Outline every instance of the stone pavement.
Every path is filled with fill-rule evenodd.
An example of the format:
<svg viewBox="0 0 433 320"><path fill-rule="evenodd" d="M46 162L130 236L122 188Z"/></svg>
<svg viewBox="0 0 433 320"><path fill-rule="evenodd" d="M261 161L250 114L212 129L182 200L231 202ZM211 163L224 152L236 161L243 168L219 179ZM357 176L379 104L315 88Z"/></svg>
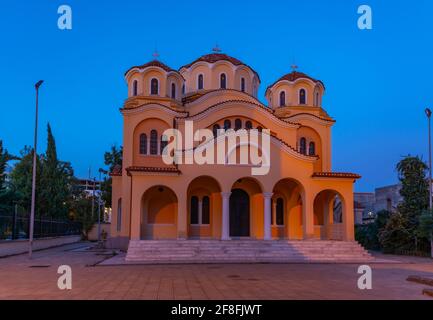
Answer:
<svg viewBox="0 0 433 320"><path fill-rule="evenodd" d="M108 257L101 252L86 250L90 245L86 242L35 252L32 261L25 255L21 255L0 259L0 299L190 299L251 299L255 300L280 299L433 299L422 295L422 290L428 286L406 281L409 274L433 278L433 263L432 259L385 256L387 260L394 259L396 263L370 263L373 270L373 290L358 290L357 285L358 276L356 264L251 264L177 265L133 265L103 266L98 264ZM72 290L62 291L57 288L57 268L61 265L69 265L72 269Z"/></svg>

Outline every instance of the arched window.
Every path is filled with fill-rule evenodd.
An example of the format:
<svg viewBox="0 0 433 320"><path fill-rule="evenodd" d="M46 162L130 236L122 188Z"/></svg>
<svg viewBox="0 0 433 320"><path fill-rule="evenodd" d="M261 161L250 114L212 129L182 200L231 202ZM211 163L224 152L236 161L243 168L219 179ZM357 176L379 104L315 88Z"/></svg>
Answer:
<svg viewBox="0 0 433 320"><path fill-rule="evenodd" d="M306 149L306 138L302 137L300 140L300 153L304 154L305 155L307 150Z"/></svg>
<svg viewBox="0 0 433 320"><path fill-rule="evenodd" d="M299 92L299 104L302 105L306 104L306 93L305 89L301 89Z"/></svg>
<svg viewBox="0 0 433 320"><path fill-rule="evenodd" d="M120 197L118 201L117 216L117 223L116 228L119 233L121 230L122 214L122 200Z"/></svg>
<svg viewBox="0 0 433 320"><path fill-rule="evenodd" d="M204 79L202 74L201 73L198 77L198 90L202 90L204 87Z"/></svg>
<svg viewBox="0 0 433 320"><path fill-rule="evenodd" d="M225 75L224 73L220 75L220 88L222 89L226 89L226 83L227 79L226 78L226 73Z"/></svg>
<svg viewBox="0 0 433 320"><path fill-rule="evenodd" d="M182 95L185 95L185 86L183 83L182 88Z"/></svg>
<svg viewBox="0 0 433 320"><path fill-rule="evenodd" d="M241 91L244 92L246 91L245 80L246 79L242 77L241 80Z"/></svg>
<svg viewBox="0 0 433 320"><path fill-rule="evenodd" d="M147 136L146 134L142 134L140 135L139 144L139 153L143 155L146 155L147 153Z"/></svg>
<svg viewBox="0 0 433 320"><path fill-rule="evenodd" d="M155 78L154 77L151 81L151 95L158 95L159 93L159 84L157 79Z"/></svg>
<svg viewBox="0 0 433 320"><path fill-rule="evenodd" d="M281 91L280 94L280 107L282 107L286 105L286 102L285 91Z"/></svg>
<svg viewBox="0 0 433 320"><path fill-rule="evenodd" d="M133 82L133 96L137 96L138 94L138 82L139 81L135 80Z"/></svg>
<svg viewBox="0 0 433 320"><path fill-rule="evenodd" d="M242 128L242 123L241 119L236 119L235 122L235 130L238 130Z"/></svg>
<svg viewBox="0 0 433 320"><path fill-rule="evenodd" d="M176 99L176 87L175 83L172 83L171 86L171 97L172 99Z"/></svg>
<svg viewBox="0 0 433 320"><path fill-rule="evenodd" d="M204 196L202 200L202 224L206 225L210 224L210 200L208 196Z"/></svg>
<svg viewBox="0 0 433 320"><path fill-rule="evenodd" d="M309 155L315 155L316 153L315 148L315 144L314 142L310 142L309 145Z"/></svg>
<svg viewBox="0 0 433 320"><path fill-rule="evenodd" d="M164 148L168 145L167 137L164 135L161 136L160 147L160 154L163 155Z"/></svg>
<svg viewBox="0 0 433 320"><path fill-rule="evenodd" d="M220 128L221 127L217 124L216 123L213 127L213 133L214 137L217 137L218 135L218 131Z"/></svg>
<svg viewBox="0 0 433 320"><path fill-rule="evenodd" d="M247 130L252 129L252 122L248 120L247 122L246 120L245 126Z"/></svg>
<svg viewBox="0 0 433 320"><path fill-rule="evenodd" d="M231 128L231 121L227 119L227 120L224 121L224 129L227 130Z"/></svg>
<svg viewBox="0 0 433 320"><path fill-rule="evenodd" d="M150 154L153 155L157 155L158 151L158 134L156 130L152 130L150 134Z"/></svg>
<svg viewBox="0 0 433 320"><path fill-rule="evenodd" d="M198 198L197 196L193 196L191 197L190 208L190 224L197 225L195 224L199 224L199 209L198 207L199 203Z"/></svg>
<svg viewBox="0 0 433 320"><path fill-rule="evenodd" d="M276 224L280 226L283 225L284 225L284 201L282 198L278 198L276 204Z"/></svg>
<svg viewBox="0 0 433 320"><path fill-rule="evenodd" d="M260 132L261 133L263 129L261 126L258 126L257 128L258 132Z"/></svg>

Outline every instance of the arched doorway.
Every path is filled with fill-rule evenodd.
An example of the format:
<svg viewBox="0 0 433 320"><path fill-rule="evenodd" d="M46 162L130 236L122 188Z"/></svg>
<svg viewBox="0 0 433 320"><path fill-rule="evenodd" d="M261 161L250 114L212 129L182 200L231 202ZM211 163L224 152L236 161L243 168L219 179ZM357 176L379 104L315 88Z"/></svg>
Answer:
<svg viewBox="0 0 433 320"><path fill-rule="evenodd" d="M230 198L230 237L250 237L250 200L249 196L247 192L241 189L233 189Z"/></svg>
<svg viewBox="0 0 433 320"><path fill-rule="evenodd" d="M300 182L294 179L286 178L277 182L273 188L272 207L272 217L271 221L272 237L281 239L285 238L290 239L303 239L303 218L302 214L303 210L303 204L302 199L304 190Z"/></svg>
<svg viewBox="0 0 433 320"><path fill-rule="evenodd" d="M152 187L145 192L142 199L141 239L177 239L177 224L178 202L176 194L170 188L161 185Z"/></svg>
<svg viewBox="0 0 433 320"><path fill-rule="evenodd" d="M187 189L188 227L188 237L193 239L220 238L221 226L221 189L217 180L209 176L199 176L191 181Z"/></svg>
<svg viewBox="0 0 433 320"><path fill-rule="evenodd" d="M264 229L263 225L264 223L264 205L263 207L264 201L262 187L259 181L250 177L244 177L239 179L232 185L229 206L229 235L234 238L241 237L262 238Z"/></svg>
<svg viewBox="0 0 433 320"><path fill-rule="evenodd" d="M344 236L343 217L345 208L343 198L340 193L334 190L323 190L316 195L314 202L314 217L315 233L318 238L334 240L343 240Z"/></svg>

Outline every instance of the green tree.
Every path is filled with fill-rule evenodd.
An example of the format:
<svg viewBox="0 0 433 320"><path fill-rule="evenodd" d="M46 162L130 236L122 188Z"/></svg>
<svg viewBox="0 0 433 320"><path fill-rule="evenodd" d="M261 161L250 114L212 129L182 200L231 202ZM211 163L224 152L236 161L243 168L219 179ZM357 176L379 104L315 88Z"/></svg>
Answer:
<svg viewBox="0 0 433 320"><path fill-rule="evenodd" d="M401 250L410 250L411 246L410 239L411 241L411 236L410 232L406 229L407 222L404 216L400 212L396 212L391 214L385 226L379 233L379 239L382 249L384 253L397 253Z"/></svg>
<svg viewBox="0 0 433 320"><path fill-rule="evenodd" d="M18 199L14 187L11 188L10 184L6 184L6 175L7 175L6 171L7 163L13 160L18 160L19 158L10 154L3 146L3 142L4 141L0 140L0 210L5 211L10 211Z"/></svg>
<svg viewBox="0 0 433 320"><path fill-rule="evenodd" d="M123 147L118 148L116 145L113 145L110 150L104 154L104 162L108 169L104 172L109 173L113 172L116 167L122 167L123 153ZM107 207L111 207L112 203L111 204L112 194L112 179L109 175L108 177L104 177L104 181L102 183L102 199Z"/></svg>
<svg viewBox="0 0 433 320"><path fill-rule="evenodd" d="M49 123L47 126L47 148L42 160L42 166L41 181L42 189L40 190L41 204L42 207L40 209L43 214L52 217L59 217L63 218L67 217L69 211L68 204L71 197L73 171L70 163L58 160L55 140Z"/></svg>
<svg viewBox="0 0 433 320"><path fill-rule="evenodd" d="M12 183L17 193L18 200L18 204L26 210L24 211L30 212L31 201L32 187L33 158L33 150L31 147L25 146L23 150L20 153L21 157L19 162L15 165L10 175ZM35 213L40 216L41 199L39 195L41 185L40 178L42 166L41 157L37 154L36 161L36 204Z"/></svg>
<svg viewBox="0 0 433 320"><path fill-rule="evenodd" d="M383 231L390 216L392 213L386 210L381 210L376 214L376 218L374 222L369 224L360 226L356 226L355 232L355 237L358 242L366 248L369 249L377 250L381 248L381 245L379 239L379 234Z"/></svg>

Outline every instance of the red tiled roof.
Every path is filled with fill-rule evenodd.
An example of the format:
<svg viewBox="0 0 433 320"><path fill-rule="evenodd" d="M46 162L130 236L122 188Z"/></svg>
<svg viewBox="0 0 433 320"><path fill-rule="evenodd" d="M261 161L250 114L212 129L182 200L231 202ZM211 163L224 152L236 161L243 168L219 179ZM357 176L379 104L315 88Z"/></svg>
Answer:
<svg viewBox="0 0 433 320"><path fill-rule="evenodd" d="M179 170L175 167L151 167L135 166L131 166L126 169L128 173L132 171L135 172L146 172L165 173L174 173L181 174L181 171Z"/></svg>
<svg viewBox="0 0 433 320"><path fill-rule="evenodd" d="M290 82L293 82L297 80L298 79L302 79L302 78L311 80L313 82L322 84L324 86L323 82L319 80L313 78L301 72L294 71L292 72L287 74L281 77L271 85L267 87L267 90L272 87L277 83L281 81L286 80Z"/></svg>
<svg viewBox="0 0 433 320"><path fill-rule="evenodd" d="M122 174L122 166L118 165L115 165L111 173L108 174L111 176L121 176Z"/></svg>
<svg viewBox="0 0 433 320"><path fill-rule="evenodd" d="M139 66L134 66L129 69L125 72L125 75L131 70L135 68L143 69L152 66L161 68L167 72L175 72L177 73L178 71L173 69L161 62L157 60L153 60L149 62Z"/></svg>
<svg viewBox="0 0 433 320"><path fill-rule="evenodd" d="M252 70L257 76L260 80L258 73L253 69L249 66L241 61L228 55L221 53L210 53L212 54L207 54L202 56L190 63L181 67L180 69L184 68L188 68L194 64L201 61L209 63L214 63L218 61L224 60L229 62L236 66L242 65L246 66Z"/></svg>
<svg viewBox="0 0 433 320"><path fill-rule="evenodd" d="M357 179L361 178L361 176L357 174L352 173L336 172L316 172L312 174L313 179L315 177L335 178L348 178Z"/></svg>

